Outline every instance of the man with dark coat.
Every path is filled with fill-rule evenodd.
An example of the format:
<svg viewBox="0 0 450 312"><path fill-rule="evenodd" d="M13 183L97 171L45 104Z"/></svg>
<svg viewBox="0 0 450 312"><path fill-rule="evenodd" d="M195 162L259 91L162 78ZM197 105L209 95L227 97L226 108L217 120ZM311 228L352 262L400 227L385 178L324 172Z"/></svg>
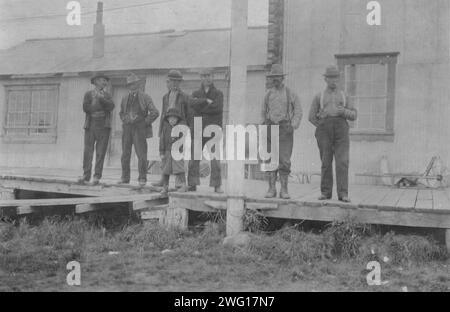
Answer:
<svg viewBox="0 0 450 312"><path fill-rule="evenodd" d="M183 80L183 77L180 71L176 70L170 70L168 74L166 84L167 82L168 93L163 96L162 112L161 117L161 121L159 131L159 136L161 140L162 130L166 122L167 124L166 115L168 110L173 108L177 110L182 118L187 124L187 126L191 127L190 122L192 122L192 106L196 106L198 102L193 100L189 95L185 93L180 89L180 85ZM164 186L164 177L162 176L160 181L152 184L153 186L160 187ZM176 186L178 187L182 186L183 181L179 180L180 176L177 176L176 182Z"/></svg>
<svg viewBox="0 0 450 312"><path fill-rule="evenodd" d="M202 82L199 90L193 92L192 96L196 102L192 109L192 118L201 117L202 121L203 130L210 125L216 125L222 128L223 120L223 93L214 86L213 79L213 71L210 69L205 69L200 72L200 77ZM194 150L192 147L192 154L191 159L189 162L188 181L189 191L196 191L196 187L200 184L200 160L194 160ZM209 163L211 164L210 187L213 187L216 193L223 193L221 186L221 175L220 160L214 159ZM202 150L205 145L211 138L202 138ZM191 122L191 128L192 142L194 142L194 135L193 122Z"/></svg>
<svg viewBox="0 0 450 312"><path fill-rule="evenodd" d="M86 115L84 128L85 130L84 140L83 175L78 181L81 185L91 180L93 154L95 148L96 154L93 184L97 185L102 177L102 172L111 130L111 113L114 108L112 97L106 90L110 78L101 73L97 73L91 80L91 84L95 85L95 89L85 93L83 101L83 110Z"/></svg>
<svg viewBox="0 0 450 312"><path fill-rule="evenodd" d="M321 174L321 195L318 200L328 200L332 198L333 182L333 174L332 167L333 158L335 158L338 200L345 202L350 202L348 195L348 184L349 150L350 145L349 132L349 125L347 120L354 121L357 117L357 111L344 92L339 89L340 71L334 66L329 66L324 75L327 88L322 92L315 96L311 108L309 115L309 120L316 128L315 134L318 144L322 163Z"/></svg>
<svg viewBox="0 0 450 312"><path fill-rule="evenodd" d="M130 184L130 170L131 152L133 144L138 158L138 169L139 175L138 180L141 187L145 186L147 181L147 150L148 148L146 139L152 137L152 124L159 116L159 112L154 105L150 96L141 91L142 80L132 72L127 78L127 85L129 89L129 93L123 97L121 104L120 117L123 123L122 150L122 156L121 160L122 168L122 176L119 184Z"/></svg>

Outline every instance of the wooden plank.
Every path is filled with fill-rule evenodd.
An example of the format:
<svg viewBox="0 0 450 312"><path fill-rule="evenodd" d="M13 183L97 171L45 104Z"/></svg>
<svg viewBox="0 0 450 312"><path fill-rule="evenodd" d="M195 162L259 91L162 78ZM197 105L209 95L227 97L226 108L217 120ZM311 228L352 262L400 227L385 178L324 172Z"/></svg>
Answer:
<svg viewBox="0 0 450 312"><path fill-rule="evenodd" d="M404 189L392 188L383 200L381 200L377 208L380 209L388 209L392 210L392 209L397 207L397 204L404 192Z"/></svg>
<svg viewBox="0 0 450 312"><path fill-rule="evenodd" d="M164 204L167 205L168 203L168 199L166 198L160 198L156 199L140 201L135 201L132 203L132 207L134 211L137 211L149 209L153 209L157 210L159 209L155 207L158 206L160 206Z"/></svg>
<svg viewBox="0 0 450 312"><path fill-rule="evenodd" d="M420 190L419 189L416 203L415 210L424 210L424 211L433 209L433 200L432 191L430 190Z"/></svg>
<svg viewBox="0 0 450 312"><path fill-rule="evenodd" d="M433 210L440 211L446 211L450 210L450 201L446 193L446 191L442 190L434 190L433 193Z"/></svg>
<svg viewBox="0 0 450 312"><path fill-rule="evenodd" d="M70 198L42 199L13 200L0 201L0 207L7 207L30 206L36 207L43 206L61 206L70 205L93 204L122 203L130 203L136 201L149 201L168 198L157 193L152 194L134 195L111 196L101 197L92 197Z"/></svg>
<svg viewBox="0 0 450 312"><path fill-rule="evenodd" d="M381 188L374 188L374 190L372 194L368 196L365 200L363 200L359 206L360 207L368 208L372 208L376 209L379 205L380 202L384 200L384 199L391 190L391 189L387 187L383 187Z"/></svg>
<svg viewBox="0 0 450 312"><path fill-rule="evenodd" d="M449 228L445 230L445 242L448 253L450 253L450 228Z"/></svg>
<svg viewBox="0 0 450 312"><path fill-rule="evenodd" d="M36 210L37 209L31 206L20 206L16 208L16 214L19 215L26 215L34 213Z"/></svg>
<svg viewBox="0 0 450 312"><path fill-rule="evenodd" d="M252 210L261 210L259 211L268 210L274 210L278 209L278 204L274 203L246 203L245 205L247 209Z"/></svg>
<svg viewBox="0 0 450 312"><path fill-rule="evenodd" d="M226 202L222 201L205 201L204 204L205 205L213 209L220 210L227 210L227 207Z"/></svg>
<svg viewBox="0 0 450 312"><path fill-rule="evenodd" d="M402 189L404 190L402 195L396 205L397 208L408 209L412 210L415 207L417 199L418 191L417 189Z"/></svg>
<svg viewBox="0 0 450 312"><path fill-rule="evenodd" d="M75 213L78 214L82 214L90 212L93 212L98 210L101 208L97 205L93 204L80 204L75 206Z"/></svg>
<svg viewBox="0 0 450 312"><path fill-rule="evenodd" d="M358 222L370 224L398 225L403 226L438 228L450 229L450 213L444 214L425 212L407 211L393 211L363 208L353 209L349 209L338 207L329 206L323 207L314 207L289 204L281 204L278 210L264 211L264 215L268 217L288 219L324 221L331 222L337 220L344 220L348 218L353 218Z"/></svg>

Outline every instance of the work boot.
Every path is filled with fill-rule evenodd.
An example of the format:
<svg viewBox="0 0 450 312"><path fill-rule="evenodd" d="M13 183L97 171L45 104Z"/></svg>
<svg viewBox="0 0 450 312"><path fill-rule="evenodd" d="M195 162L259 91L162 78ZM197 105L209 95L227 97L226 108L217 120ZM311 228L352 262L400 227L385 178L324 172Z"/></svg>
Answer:
<svg viewBox="0 0 450 312"><path fill-rule="evenodd" d="M265 196L265 198L275 198L277 195L276 185L277 173L276 171L272 172L269 172L268 175L269 188Z"/></svg>
<svg viewBox="0 0 450 312"><path fill-rule="evenodd" d="M280 181L281 185L280 196L281 199L290 199L290 195L288 193L288 177L290 176L285 174L281 175L280 173Z"/></svg>
<svg viewBox="0 0 450 312"><path fill-rule="evenodd" d="M330 200L331 200L331 198L333 197L322 194L318 199L319 201Z"/></svg>
<svg viewBox="0 0 450 312"><path fill-rule="evenodd" d="M351 201L348 196L342 196L344 197L339 197L339 201L346 203L351 203Z"/></svg>
<svg viewBox="0 0 450 312"><path fill-rule="evenodd" d="M96 177L94 177L93 180L92 184L95 186L100 184L100 179Z"/></svg>
<svg viewBox="0 0 450 312"><path fill-rule="evenodd" d="M77 181L78 184L83 185L87 183L88 181L89 183L89 180L85 180L87 179L83 176L84 177L79 177L79 179Z"/></svg>
<svg viewBox="0 0 450 312"><path fill-rule="evenodd" d="M195 186L188 186L188 192L196 192L197 190L197 186L193 185Z"/></svg>

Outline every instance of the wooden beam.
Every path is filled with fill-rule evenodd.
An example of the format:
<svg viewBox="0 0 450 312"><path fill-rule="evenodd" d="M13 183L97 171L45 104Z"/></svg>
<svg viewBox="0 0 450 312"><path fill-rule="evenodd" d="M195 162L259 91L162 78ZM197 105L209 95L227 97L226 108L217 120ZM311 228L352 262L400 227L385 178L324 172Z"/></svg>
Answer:
<svg viewBox="0 0 450 312"><path fill-rule="evenodd" d="M227 208L227 203L222 201L205 201L204 204L205 205L213 209L220 210L226 210Z"/></svg>
<svg viewBox="0 0 450 312"><path fill-rule="evenodd" d="M31 206L20 206L16 208L16 214L20 216L21 215L26 215L34 213L36 210L36 208Z"/></svg>
<svg viewBox="0 0 450 312"><path fill-rule="evenodd" d="M7 207L30 206L36 207L47 206L64 206L71 205L94 204L106 204L131 203L137 201L155 201L155 199L157 204L162 200L167 200L167 197L161 196L158 192L153 194L131 195L116 196L94 197L66 198L42 199L11 200L0 201L0 207Z"/></svg>
<svg viewBox="0 0 450 312"><path fill-rule="evenodd" d="M95 204L80 204L75 206L75 213L77 214L81 214L96 211L100 209L100 206Z"/></svg>
<svg viewBox="0 0 450 312"><path fill-rule="evenodd" d="M231 5L231 40L230 63L230 75L229 120L233 121L236 125L245 125L246 121L246 115L247 75L248 10L248 0L232 0ZM243 230L244 200L244 194L245 164L244 160L230 160L227 164L227 189L228 195L227 206L228 214L227 212L226 231L228 236L232 236L237 234ZM227 159L233 159L237 155L230 155L226 154ZM234 142L235 152L240 147Z"/></svg>
<svg viewBox="0 0 450 312"><path fill-rule="evenodd" d="M159 210L158 206L159 207L163 207L160 205L164 205L164 207L166 207L168 203L168 199L166 198L158 198L156 199L140 201L135 201L132 203L134 211L138 211L150 209L155 210Z"/></svg>

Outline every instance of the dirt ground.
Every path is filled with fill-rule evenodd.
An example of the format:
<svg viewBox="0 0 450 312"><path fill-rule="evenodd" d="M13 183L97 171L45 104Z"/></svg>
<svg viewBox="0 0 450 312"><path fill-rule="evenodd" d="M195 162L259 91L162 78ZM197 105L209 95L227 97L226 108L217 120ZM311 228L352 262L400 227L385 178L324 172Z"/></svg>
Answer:
<svg viewBox="0 0 450 312"><path fill-rule="evenodd" d="M440 292L450 291L450 262L446 250L427 236L366 233L353 225L337 224L319 234L304 232L295 228L286 228L271 234L252 234L250 244L242 249L223 246L224 233L220 225L209 223L203 228L189 231L167 230L155 224L132 224L113 229L107 229L92 222L80 219L65 221L46 220L36 226L25 223L18 225L3 224L0 228L0 291L158 291L221 292L225 291L276 292L354 291L375 292L425 291ZM72 260L79 261L81 268L81 286L68 286L66 279L69 272L65 265ZM381 285L368 286L367 277L372 270L366 268L371 260L380 263Z"/></svg>

